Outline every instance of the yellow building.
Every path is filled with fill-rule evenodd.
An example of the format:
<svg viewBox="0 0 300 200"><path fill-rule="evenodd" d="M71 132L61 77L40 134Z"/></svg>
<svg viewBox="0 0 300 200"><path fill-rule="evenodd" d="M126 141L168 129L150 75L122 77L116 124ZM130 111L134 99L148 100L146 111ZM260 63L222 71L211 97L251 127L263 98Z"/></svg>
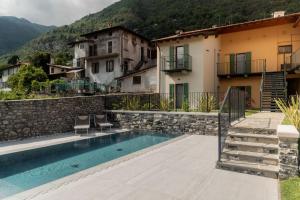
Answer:
<svg viewBox="0 0 300 200"><path fill-rule="evenodd" d="M193 48L193 59L196 63L193 62L193 69L188 76L179 74L180 76L160 74L160 91L167 91L166 87L171 83L175 83L179 81L189 82L193 89L197 91L204 91L213 90L216 83L215 79L218 77L218 88L221 93L225 92L229 86L238 86L247 90L248 105L255 108L264 107L269 110L274 104L274 98L281 97L285 98L288 95L300 94L300 73L299 69L300 63L300 13L296 13L288 15L236 24L186 32L182 32L176 35L156 40L158 46L161 54L168 55L168 47L175 47L190 43L189 46ZM158 65L162 66L162 61Z"/></svg>

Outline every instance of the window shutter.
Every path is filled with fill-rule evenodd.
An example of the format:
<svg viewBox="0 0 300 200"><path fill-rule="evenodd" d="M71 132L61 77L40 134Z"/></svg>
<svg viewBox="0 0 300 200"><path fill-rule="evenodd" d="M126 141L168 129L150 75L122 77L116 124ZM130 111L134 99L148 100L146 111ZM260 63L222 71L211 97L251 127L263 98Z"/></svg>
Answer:
<svg viewBox="0 0 300 200"><path fill-rule="evenodd" d="M251 52L247 52L246 55L246 73L251 73L251 64L252 56Z"/></svg>
<svg viewBox="0 0 300 200"><path fill-rule="evenodd" d="M175 85L174 84L170 84L169 87L169 95L170 101L173 101L175 96Z"/></svg>
<svg viewBox="0 0 300 200"><path fill-rule="evenodd" d="M169 49L169 63L170 61L169 65L170 69L174 69L175 64L174 66L175 63L174 60L174 56L175 50L174 46L171 46Z"/></svg>
<svg viewBox="0 0 300 200"><path fill-rule="evenodd" d="M187 44L185 45L184 46L184 68L186 68L190 69L191 68L190 63L191 65L189 58L189 45Z"/></svg>
<svg viewBox="0 0 300 200"><path fill-rule="evenodd" d="M183 85L184 89L184 101L189 101L189 84L188 83L184 83Z"/></svg>
<svg viewBox="0 0 300 200"><path fill-rule="evenodd" d="M230 72L231 74L235 74L236 73L236 69L234 68L236 68L235 63L235 54L230 54Z"/></svg>

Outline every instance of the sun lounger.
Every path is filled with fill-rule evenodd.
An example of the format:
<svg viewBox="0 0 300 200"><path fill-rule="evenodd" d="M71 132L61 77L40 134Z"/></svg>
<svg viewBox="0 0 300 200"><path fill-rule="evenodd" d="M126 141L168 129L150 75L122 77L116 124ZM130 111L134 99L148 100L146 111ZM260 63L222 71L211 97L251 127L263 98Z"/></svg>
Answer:
<svg viewBox="0 0 300 200"><path fill-rule="evenodd" d="M88 116L77 116L75 122L75 127L74 125L75 133L76 135L77 133L77 131L80 130L87 130L87 134L89 133L90 123L90 117Z"/></svg>
<svg viewBox="0 0 300 200"><path fill-rule="evenodd" d="M101 131L101 133L103 128L107 128L109 127L111 131L111 127L114 125L110 123L107 121L107 115L95 115L95 125L96 127L100 127Z"/></svg>

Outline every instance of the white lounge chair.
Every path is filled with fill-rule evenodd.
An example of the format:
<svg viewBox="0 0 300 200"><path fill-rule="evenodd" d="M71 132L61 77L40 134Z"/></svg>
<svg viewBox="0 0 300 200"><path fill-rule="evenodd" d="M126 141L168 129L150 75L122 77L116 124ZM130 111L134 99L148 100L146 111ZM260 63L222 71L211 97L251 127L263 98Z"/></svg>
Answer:
<svg viewBox="0 0 300 200"><path fill-rule="evenodd" d="M75 133L76 135L77 133L77 131L80 130L87 130L87 134L89 133L90 125L90 116L77 116L75 122L75 127L74 125Z"/></svg>
<svg viewBox="0 0 300 200"><path fill-rule="evenodd" d="M108 128L109 126L110 130L111 130L111 129L113 125L114 124L109 123L107 120L107 115L95 115L95 125L96 127L100 127L101 133L103 128Z"/></svg>

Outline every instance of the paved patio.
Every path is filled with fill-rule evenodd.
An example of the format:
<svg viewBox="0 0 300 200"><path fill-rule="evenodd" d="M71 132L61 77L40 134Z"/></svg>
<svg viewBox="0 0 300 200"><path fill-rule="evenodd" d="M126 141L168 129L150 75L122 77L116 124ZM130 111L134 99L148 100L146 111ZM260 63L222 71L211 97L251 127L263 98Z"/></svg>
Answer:
<svg viewBox="0 0 300 200"><path fill-rule="evenodd" d="M81 200L90 200L94 199L109 200L172 200L234 200L278 200L278 180L226 171L215 169L217 157L217 137L203 136L188 136L176 141L144 153L138 156L131 158L87 176L81 176L73 181L56 188L52 188L46 192L39 193L32 199L47 200L45 199L58 200L64 199ZM36 187L35 192L40 189ZM28 194L33 191L27 191Z"/></svg>
<svg viewBox="0 0 300 200"><path fill-rule="evenodd" d="M236 124L235 123L235 127L254 128L268 129L272 129L276 130L278 125L282 122L284 118L284 114L283 113L271 112L260 112L255 114L254 114L247 117L243 120Z"/></svg>

